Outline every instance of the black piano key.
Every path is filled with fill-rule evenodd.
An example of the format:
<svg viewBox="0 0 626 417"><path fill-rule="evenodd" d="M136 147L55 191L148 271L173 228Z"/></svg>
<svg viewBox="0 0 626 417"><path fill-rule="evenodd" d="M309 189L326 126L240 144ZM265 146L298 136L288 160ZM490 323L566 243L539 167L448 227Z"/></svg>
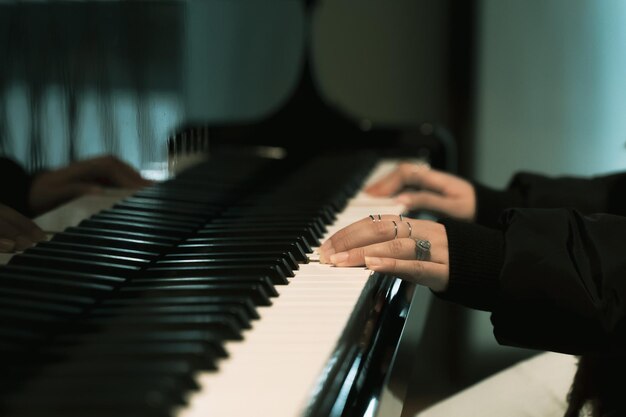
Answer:
<svg viewBox="0 0 626 417"><path fill-rule="evenodd" d="M134 236L140 236L171 237L177 239L181 238L192 233L195 229L187 227L178 227L166 226L162 224L125 221L89 218L80 222L78 227L82 229L93 230L97 230L101 229L113 231L133 232L138 234Z"/></svg>
<svg viewBox="0 0 626 417"><path fill-rule="evenodd" d="M310 246L320 246L319 240L312 231L308 228L301 227L297 228L275 227L261 227L251 228L239 226L232 226L227 228L219 227L215 227L210 224L205 226L197 232L197 238L230 237L241 237L253 239L265 238L282 239L302 238Z"/></svg>
<svg viewBox="0 0 626 417"><path fill-rule="evenodd" d="M56 240L44 241L37 244L36 248L60 250L69 251L78 255L83 254L96 254L137 258L146 261L153 259L159 256L159 252L153 252L137 250L123 249L111 247L106 247L94 245L64 242Z"/></svg>
<svg viewBox="0 0 626 417"><path fill-rule="evenodd" d="M122 384L118 379L112 382L98 384L97 380L89 384L45 384L41 386L30 386L26 388L23 395L3 399L6 411L5 416L47 416L54 415L67 417L76 416L94 416L97 411L111 417L125 413L138 417L168 416L173 408L185 403L180 389L168 384L172 389L165 390L163 385L156 378L152 378L153 382L148 381L144 384L135 385L139 382L130 380L126 384Z"/></svg>
<svg viewBox="0 0 626 417"><path fill-rule="evenodd" d="M151 287L156 285L169 286L182 286L202 284L212 285L227 284L251 284L261 286L270 297L276 297L278 294L270 277L269 276L247 275L239 275L235 274L229 275L213 275L187 276L183 275L174 277L170 276L164 276L157 271L152 274L143 276L126 285L125 288L130 288Z"/></svg>
<svg viewBox="0 0 626 417"><path fill-rule="evenodd" d="M141 317L162 317L203 316L217 314L227 315L234 318L238 325L245 329L250 328L250 318L242 307L235 305L227 306L223 305L218 306L184 307L158 307L139 309L134 310L132 317L136 318ZM89 316L95 318L114 317L119 315L119 312L109 309L93 311Z"/></svg>
<svg viewBox="0 0 626 417"><path fill-rule="evenodd" d="M128 329L131 331L156 331L179 330L202 330L209 331L217 337L223 338L225 340L241 340L242 327L238 322L237 318L226 312L225 313L207 314L192 316L175 316L177 315L148 317L149 316L101 318L94 317L84 320L85 324L91 328L106 326L112 326L119 330L122 329Z"/></svg>
<svg viewBox="0 0 626 417"><path fill-rule="evenodd" d="M206 257L199 259L165 259L157 261L155 265L157 267L174 267L172 268L185 267L218 266L278 266L287 277L295 277L293 270L287 261L282 258L253 256L242 258L232 258L228 259L220 258L214 259Z"/></svg>
<svg viewBox="0 0 626 417"><path fill-rule="evenodd" d="M274 285L288 285L287 274L279 265L252 265L232 264L230 265L220 265L216 266L208 265L203 265L199 266L193 265L161 266L155 266L148 269L144 272L144 276L159 277L209 277L213 275L222 276L232 275L237 276L268 276Z"/></svg>
<svg viewBox="0 0 626 417"><path fill-rule="evenodd" d="M0 292L9 293L18 289L28 291L47 294L59 294L60 299L69 296L97 297L113 291L116 286L99 283L85 282L55 277L45 277L16 274L0 269Z"/></svg>
<svg viewBox="0 0 626 417"><path fill-rule="evenodd" d="M23 254L34 255L49 256L57 258L67 258L86 261L92 261L118 264L132 266L138 268L144 267L148 265L150 261L142 258L134 257L130 254L120 255L115 255L102 253L84 252L78 252L66 249L62 249L52 248L38 245L24 251Z"/></svg>
<svg viewBox="0 0 626 417"><path fill-rule="evenodd" d="M53 270L57 269L73 271L92 271L97 274L107 274L115 276L127 276L141 270L138 266L109 262L102 262L53 256L33 255L24 253L13 257L10 261L10 265L20 265L31 266L43 269L47 268Z"/></svg>
<svg viewBox="0 0 626 417"><path fill-rule="evenodd" d="M219 252L197 253L174 253L166 254L163 258L164 261L173 260L187 260L191 261L216 260L234 260L260 258L280 259L283 262L292 270L299 270L299 264L290 252L283 252L258 251L260 252Z"/></svg>
<svg viewBox="0 0 626 417"><path fill-rule="evenodd" d="M187 226L195 226L205 222L205 216L196 217L191 215L170 213L164 214L158 212L148 211L132 210L120 208L110 208L99 212L94 216L98 216L111 218L134 219L141 219L141 221L154 222L164 221Z"/></svg>
<svg viewBox="0 0 626 417"><path fill-rule="evenodd" d="M95 228L83 226L78 227L68 227L64 233L72 233L97 236L100 237L110 237L134 239L138 239L157 243L172 244L180 240L180 238L176 237L157 234L118 230L106 228Z"/></svg>
<svg viewBox="0 0 626 417"><path fill-rule="evenodd" d="M58 357L66 357L72 361L76 360L95 363L104 361L113 363L119 360L131 360L138 357L155 362L177 360L184 360L196 370L213 370L217 368L216 364L219 357L223 357L221 348L215 352L209 344L197 342L163 342L155 343L138 341L121 343L113 341L101 341L97 340L93 342L76 346L58 344L46 350L47 353ZM222 336L226 339L236 339L236 336L230 336L230 330L215 329L215 326L210 326L218 337ZM128 322L124 322L121 326L127 326ZM147 326L154 325L151 321Z"/></svg>
<svg viewBox="0 0 626 417"><path fill-rule="evenodd" d="M134 222L140 223L146 225L164 226L176 228L190 229L193 230L200 226L204 222L201 218L197 221L181 220L186 218L183 216L175 216L178 218L172 218L172 216L160 216L155 214L151 216L139 215L134 214L121 210L116 211L110 210L106 210L93 215L89 219L101 221L111 221Z"/></svg>
<svg viewBox="0 0 626 417"><path fill-rule="evenodd" d="M52 278L59 278L69 280L76 282L82 282L108 285L111 286L116 286L121 284L127 280L126 278L112 275L97 274L94 272L85 272L65 270L59 270L47 268L41 268L29 265L22 265L16 263L9 264L0 269L0 276L5 273L13 275L23 275L36 277L41 279Z"/></svg>
<svg viewBox="0 0 626 417"><path fill-rule="evenodd" d="M242 237L219 237L214 238L206 237L198 237L190 238L180 245L178 246L183 247L189 245L210 245L217 244L221 245L230 244L239 245L243 248L256 244L258 250L262 250L266 247L274 248L272 245L287 245L296 244L299 250L303 253L312 253L312 248L305 239L297 237L291 238L265 236L263 237L252 238ZM295 252L293 256L297 256Z"/></svg>
<svg viewBox="0 0 626 417"><path fill-rule="evenodd" d="M267 306L271 305L270 297L266 292L264 287L258 284L231 284L203 285L170 286L154 286L121 288L114 297L123 298L140 298L140 299L156 297L160 298L167 297L240 297L248 299L255 305Z"/></svg>
<svg viewBox="0 0 626 417"><path fill-rule="evenodd" d="M65 232L54 234L51 240L55 242L62 242L80 244L100 246L107 248L127 249L132 250L154 252L161 253L172 247L172 244L158 243L146 240L90 235L79 233Z"/></svg>
<svg viewBox="0 0 626 417"><path fill-rule="evenodd" d="M224 349L222 339L205 330L197 330L138 332L120 332L115 329L109 329L106 333L99 332L97 333L77 335L73 334L66 334L60 335L55 339L57 343L64 344L103 343L115 343L119 344L140 342L153 344L170 343L197 343L203 345L217 357L226 357L227 353Z"/></svg>
<svg viewBox="0 0 626 417"><path fill-rule="evenodd" d="M215 226L229 227L232 225L251 227L260 226L300 226L312 228L318 238L322 238L327 231L325 224L320 219L313 216L285 215L280 218L270 217L247 216L243 217L235 216L230 217L224 216L213 219L209 224Z"/></svg>
<svg viewBox="0 0 626 417"><path fill-rule="evenodd" d="M214 305L235 305L239 306L245 310L247 315L252 319L257 319L259 316L255 309L255 305L249 297L240 295L204 296L190 295L192 296L170 296L164 297L156 296L144 298L116 298L104 300L101 305L97 310L112 309L116 309L122 314L132 314L137 310L141 310L145 308L168 307L178 307Z"/></svg>
<svg viewBox="0 0 626 417"><path fill-rule="evenodd" d="M241 252L248 252L255 253L259 251L284 251L289 253L299 262L304 263L308 263L308 256L299 243L295 242L282 242L278 243L274 242L252 241L244 242L236 242L228 241L219 243L191 242L187 241L170 250L169 253L218 253L222 252L231 253L234 251Z"/></svg>
<svg viewBox="0 0 626 417"><path fill-rule="evenodd" d="M93 297L84 296L61 293L63 294L58 294L46 291L40 291L18 288L9 288L0 286L0 296L14 297L20 300L26 300L38 302L51 302L71 306L75 306L79 308L94 304L97 300Z"/></svg>

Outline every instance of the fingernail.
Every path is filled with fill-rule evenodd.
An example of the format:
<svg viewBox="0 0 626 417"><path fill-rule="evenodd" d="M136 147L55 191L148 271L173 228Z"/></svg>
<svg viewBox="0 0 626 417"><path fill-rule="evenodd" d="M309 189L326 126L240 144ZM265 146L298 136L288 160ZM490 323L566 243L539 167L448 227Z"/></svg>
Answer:
<svg viewBox="0 0 626 417"><path fill-rule="evenodd" d="M365 257L365 262L368 267L374 267L374 268L382 265L382 261L381 258L375 257Z"/></svg>
<svg viewBox="0 0 626 417"><path fill-rule="evenodd" d="M0 239L0 252L13 252L16 244L15 241L8 239Z"/></svg>
<svg viewBox="0 0 626 417"><path fill-rule="evenodd" d="M348 252L340 252L330 256L330 262L335 265L344 262L348 259L349 255Z"/></svg>

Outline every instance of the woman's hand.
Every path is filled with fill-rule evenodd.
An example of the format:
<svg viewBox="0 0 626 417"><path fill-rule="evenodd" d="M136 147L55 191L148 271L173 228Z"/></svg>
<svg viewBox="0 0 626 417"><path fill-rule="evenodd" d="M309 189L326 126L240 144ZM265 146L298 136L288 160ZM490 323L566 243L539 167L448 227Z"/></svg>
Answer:
<svg viewBox="0 0 626 417"><path fill-rule="evenodd" d="M6 253L23 250L46 238L44 233L34 222L8 206L0 204L0 253Z"/></svg>
<svg viewBox="0 0 626 417"><path fill-rule="evenodd" d="M29 197L30 207L33 213L40 214L74 198L90 193L100 193L103 186L110 186L126 188L138 188L151 184L142 178L139 173L129 165L112 156L103 156L71 164L64 168L43 173L35 177L32 184Z"/></svg>
<svg viewBox="0 0 626 417"><path fill-rule="evenodd" d="M375 196L391 196L400 192L407 186L412 186L420 188L416 191L401 192L397 197L397 201L404 205L411 210L421 209L431 211L446 216L468 221L474 220L476 213L476 197L474 189L471 183L459 177L432 169L426 164L417 164L402 163L396 169L365 189L368 194Z"/></svg>
<svg viewBox="0 0 626 417"><path fill-rule="evenodd" d="M448 242L445 226L431 221L401 218L397 215L383 215L379 221L378 216L365 218L344 228L325 241L319 249L320 262L332 264L339 267L365 265L371 270L392 275L427 286L436 291L443 291L448 287L449 269ZM424 249L424 241L430 242L430 250Z"/></svg>

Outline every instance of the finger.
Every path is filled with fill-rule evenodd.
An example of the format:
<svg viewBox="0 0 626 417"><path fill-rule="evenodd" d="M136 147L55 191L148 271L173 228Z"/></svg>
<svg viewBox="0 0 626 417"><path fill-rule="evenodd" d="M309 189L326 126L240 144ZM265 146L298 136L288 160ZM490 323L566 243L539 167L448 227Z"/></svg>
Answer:
<svg viewBox="0 0 626 417"><path fill-rule="evenodd" d="M365 218L350 225L342 229L337 232L323 243L318 250L321 263L327 263L330 255L350 249L367 245L391 239L395 236L395 228L392 219L397 223L399 220L399 215L382 215L379 221L377 214L374 221L369 217Z"/></svg>
<svg viewBox="0 0 626 417"><path fill-rule="evenodd" d="M367 257L365 259L366 265L370 270L395 276L430 288L435 291L443 291L447 288L449 279L449 268L447 265L430 262L403 260L391 258Z"/></svg>
<svg viewBox="0 0 626 417"><path fill-rule="evenodd" d="M383 197L394 195L396 193L404 187L404 179L401 165L378 180L365 188L364 191L372 196Z"/></svg>
<svg viewBox="0 0 626 417"><path fill-rule="evenodd" d="M429 191L418 191L416 192L406 192L399 195L396 200L411 210L420 209L443 213L450 213L454 207L455 201L451 197L434 193Z"/></svg>
<svg viewBox="0 0 626 417"><path fill-rule="evenodd" d="M46 238L45 233L30 219L8 206L0 204L0 237L8 237L12 239L19 235L23 235L34 241L40 241Z"/></svg>
<svg viewBox="0 0 626 417"><path fill-rule="evenodd" d="M437 170L431 169L425 165L418 165L405 173L406 181L406 185L414 186L441 194L445 194L446 190L449 186L456 178L449 174Z"/></svg>
<svg viewBox="0 0 626 417"><path fill-rule="evenodd" d="M345 267L365 265L365 257L369 257L392 258L406 260L417 260L416 243L414 239L403 238L353 249L347 251L334 254L330 256L330 263L339 267ZM430 261L437 263L447 263L448 258L442 242L431 242L432 246L430 253Z"/></svg>

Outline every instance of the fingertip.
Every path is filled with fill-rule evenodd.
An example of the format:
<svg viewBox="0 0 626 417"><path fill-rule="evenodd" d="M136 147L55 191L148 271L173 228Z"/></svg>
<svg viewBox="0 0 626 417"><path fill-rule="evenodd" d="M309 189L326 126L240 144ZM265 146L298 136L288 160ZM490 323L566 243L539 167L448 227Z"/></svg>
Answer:
<svg viewBox="0 0 626 417"><path fill-rule="evenodd" d="M374 257L366 256L364 257L366 266L371 269L376 270L378 269L376 268L381 268L383 265L382 259L378 257Z"/></svg>

